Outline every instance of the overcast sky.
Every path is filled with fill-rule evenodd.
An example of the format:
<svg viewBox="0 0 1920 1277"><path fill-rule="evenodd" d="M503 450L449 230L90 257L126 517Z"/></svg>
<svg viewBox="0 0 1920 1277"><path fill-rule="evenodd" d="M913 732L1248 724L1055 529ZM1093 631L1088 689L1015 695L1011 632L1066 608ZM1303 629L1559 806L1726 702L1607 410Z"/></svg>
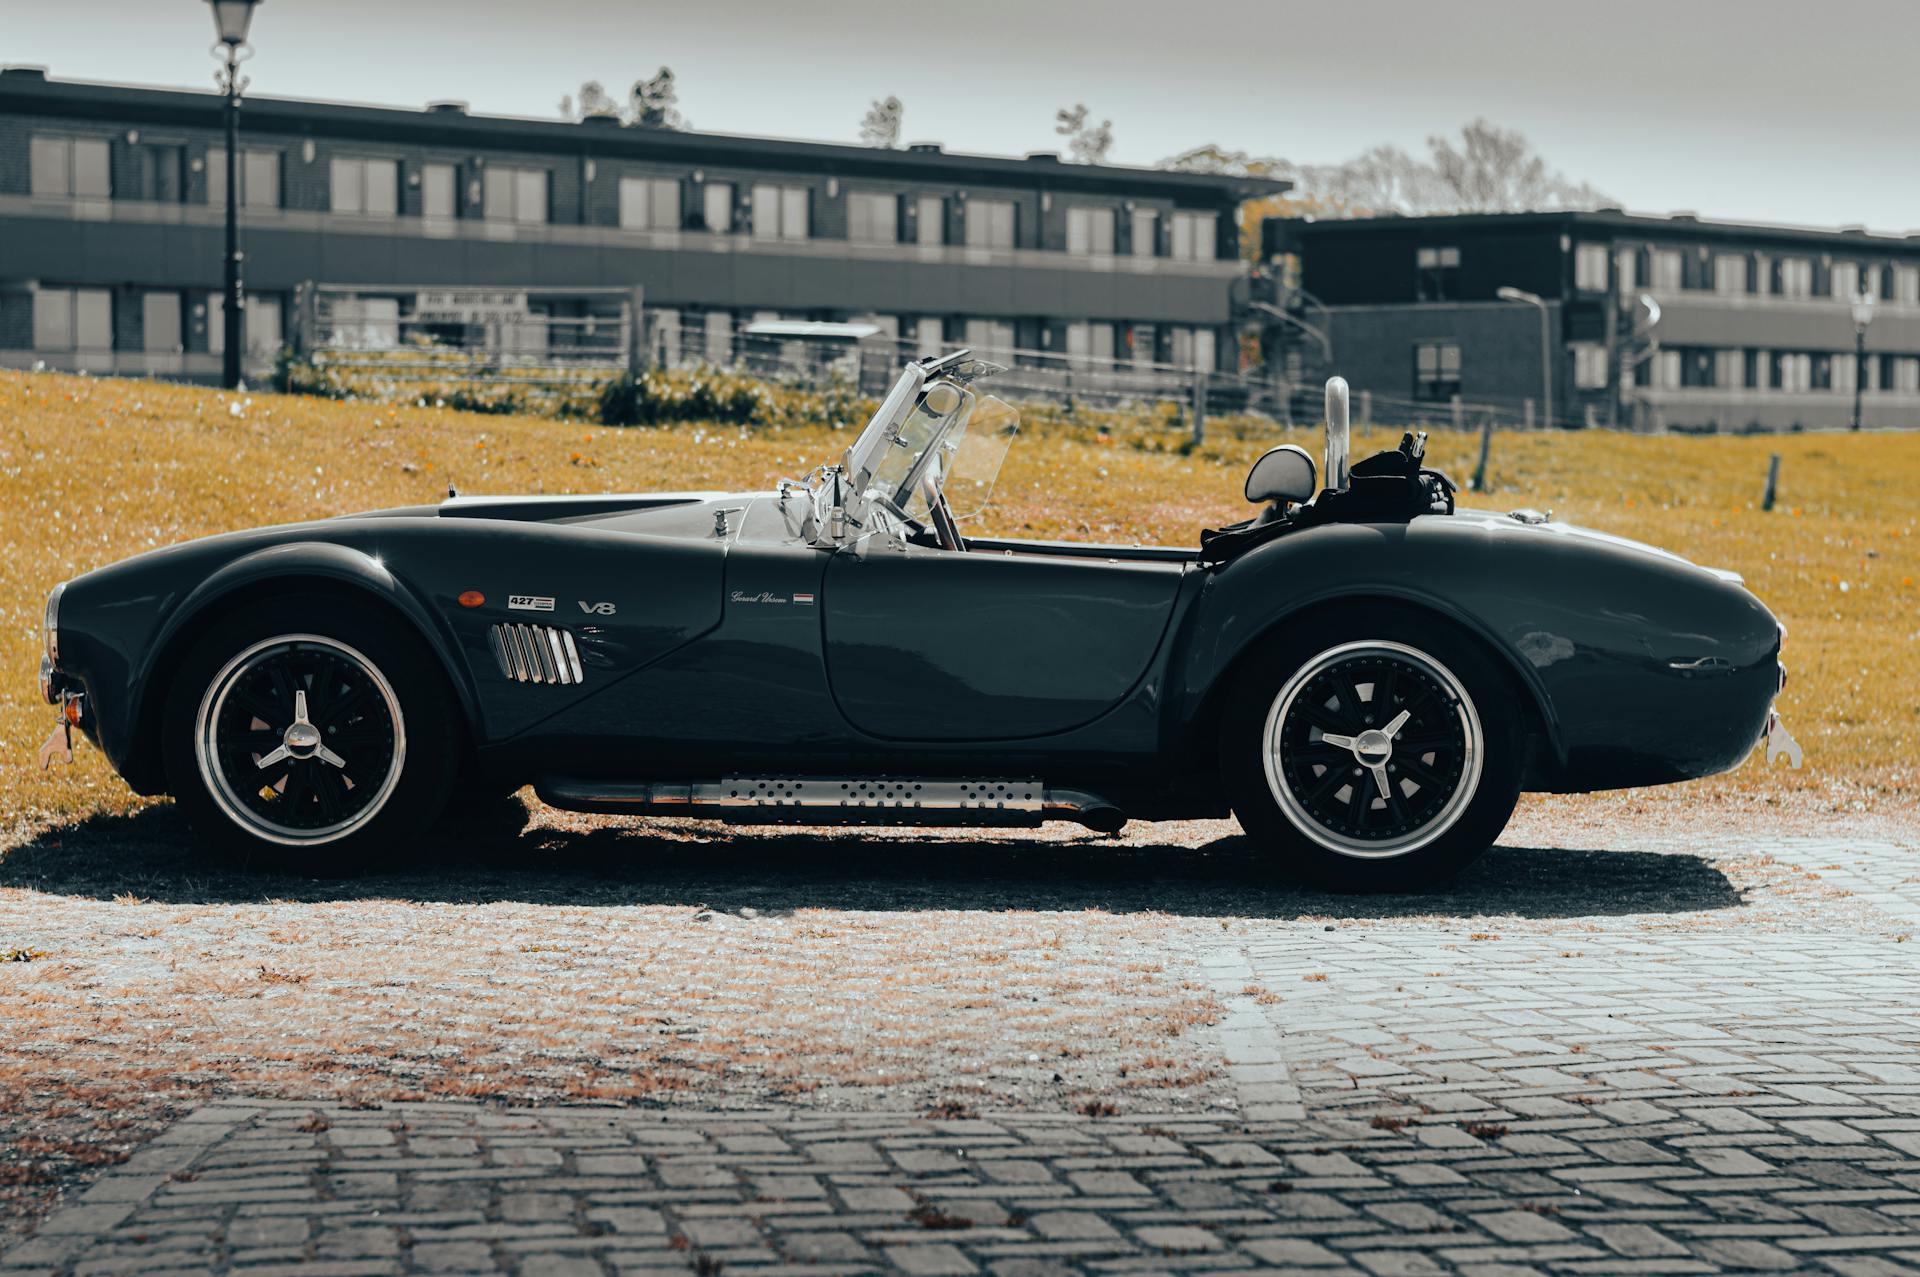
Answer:
<svg viewBox="0 0 1920 1277"><path fill-rule="evenodd" d="M254 19L254 92L404 105L458 97L479 112L546 116L586 78L618 94L663 63L677 72L683 111L697 128L854 142L869 101L892 93L905 100L905 140L938 140L953 150L1014 154L1055 147L1053 111L1079 100L1114 123L1114 162L1146 165L1202 142L1305 162L1335 162L1383 141L1423 154L1425 138L1480 116L1525 133L1553 166L1640 211L1692 210L1710 217L1920 231L1920 172L1910 138L1920 111L1920 3L1910 0L1341 0L1336 4L1246 0L983 0L935 5L913 0L539 0L265 0ZM212 24L202 0L0 0L0 62L46 64L55 77L208 86Z"/></svg>

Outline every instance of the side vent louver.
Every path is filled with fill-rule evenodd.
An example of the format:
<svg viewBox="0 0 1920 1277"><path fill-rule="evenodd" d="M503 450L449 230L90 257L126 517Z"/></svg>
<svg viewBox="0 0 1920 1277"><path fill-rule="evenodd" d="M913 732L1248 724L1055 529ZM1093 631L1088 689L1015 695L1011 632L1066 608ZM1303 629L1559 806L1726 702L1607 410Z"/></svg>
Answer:
<svg viewBox="0 0 1920 1277"><path fill-rule="evenodd" d="M497 624L490 630L490 645L504 675L513 681L549 684L579 684L583 682L583 668L573 636L564 628L530 624Z"/></svg>

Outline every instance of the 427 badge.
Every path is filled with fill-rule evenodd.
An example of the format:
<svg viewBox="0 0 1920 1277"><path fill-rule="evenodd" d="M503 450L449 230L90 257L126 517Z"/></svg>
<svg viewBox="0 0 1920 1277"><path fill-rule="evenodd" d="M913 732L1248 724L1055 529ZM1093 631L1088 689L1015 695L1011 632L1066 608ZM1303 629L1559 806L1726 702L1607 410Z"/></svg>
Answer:
<svg viewBox="0 0 1920 1277"><path fill-rule="evenodd" d="M510 610L552 612L555 607L554 597L515 594L509 596L507 605Z"/></svg>

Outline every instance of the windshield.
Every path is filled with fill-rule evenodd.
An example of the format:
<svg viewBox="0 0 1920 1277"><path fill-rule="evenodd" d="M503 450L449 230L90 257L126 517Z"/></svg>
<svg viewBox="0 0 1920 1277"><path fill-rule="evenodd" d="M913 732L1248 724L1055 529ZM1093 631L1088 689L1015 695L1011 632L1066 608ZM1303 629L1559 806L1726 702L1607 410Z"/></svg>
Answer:
<svg viewBox="0 0 1920 1277"><path fill-rule="evenodd" d="M858 494L918 523L925 520L934 496L944 493L955 519L970 517L984 509L1018 424L1018 412L1005 402L979 393L971 384L1003 370L1000 366L960 354L910 365L849 453L848 475Z"/></svg>

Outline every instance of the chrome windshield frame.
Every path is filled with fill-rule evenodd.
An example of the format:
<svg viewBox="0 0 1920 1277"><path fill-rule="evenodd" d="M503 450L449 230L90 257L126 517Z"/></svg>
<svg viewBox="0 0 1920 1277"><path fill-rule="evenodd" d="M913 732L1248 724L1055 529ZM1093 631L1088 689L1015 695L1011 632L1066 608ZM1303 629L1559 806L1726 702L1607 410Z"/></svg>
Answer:
<svg viewBox="0 0 1920 1277"><path fill-rule="evenodd" d="M809 500L801 531L811 545L822 548L838 548L859 542L870 533L884 530L892 540L899 540L899 527L920 531L922 524L905 512L914 492L958 422L965 422L978 398L968 383L1002 370L1001 366L973 359L969 348L944 355L909 362L855 441L847 448L840 462L821 466L805 483ZM870 489L886 455L932 388L944 383L961 394L966 411L952 410L924 445L893 499L872 499ZM783 500L791 489L783 484Z"/></svg>

